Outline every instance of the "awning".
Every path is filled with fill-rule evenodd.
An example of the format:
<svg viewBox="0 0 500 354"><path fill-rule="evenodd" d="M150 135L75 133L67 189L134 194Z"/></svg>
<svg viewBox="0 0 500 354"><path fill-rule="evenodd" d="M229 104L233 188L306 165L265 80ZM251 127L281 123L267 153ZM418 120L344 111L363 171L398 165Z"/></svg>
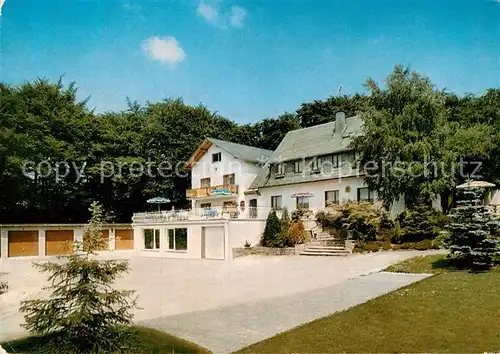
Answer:
<svg viewBox="0 0 500 354"><path fill-rule="evenodd" d="M230 190L226 189L215 189L210 192L210 193L212 196L221 195L232 195L232 192Z"/></svg>
<svg viewBox="0 0 500 354"><path fill-rule="evenodd" d="M309 192L297 192L299 193L292 194L291 198L304 197L314 197L314 194Z"/></svg>

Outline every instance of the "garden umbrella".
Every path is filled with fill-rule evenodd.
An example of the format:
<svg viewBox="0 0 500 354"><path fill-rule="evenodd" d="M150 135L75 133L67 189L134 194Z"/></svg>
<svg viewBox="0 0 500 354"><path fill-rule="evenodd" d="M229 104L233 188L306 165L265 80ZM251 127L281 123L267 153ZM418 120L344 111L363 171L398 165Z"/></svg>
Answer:
<svg viewBox="0 0 500 354"><path fill-rule="evenodd" d="M158 204L158 211L160 211L160 205L163 204L170 203L170 200L166 198L162 197L155 197L148 200L147 199L147 203L152 204Z"/></svg>
<svg viewBox="0 0 500 354"><path fill-rule="evenodd" d="M456 188L460 189L475 188L490 188L495 187L495 184L489 182L483 181L469 181L467 182L462 184L456 187Z"/></svg>

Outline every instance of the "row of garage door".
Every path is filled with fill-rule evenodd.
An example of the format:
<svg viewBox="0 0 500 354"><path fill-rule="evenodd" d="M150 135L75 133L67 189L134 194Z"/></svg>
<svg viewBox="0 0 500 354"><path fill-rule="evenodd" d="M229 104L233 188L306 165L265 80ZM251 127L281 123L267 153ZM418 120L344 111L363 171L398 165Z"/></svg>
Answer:
<svg viewBox="0 0 500 354"><path fill-rule="evenodd" d="M37 229L32 231L8 231L8 257L29 256L39 256L39 235ZM71 252L73 248L74 234L74 230L46 230L45 239L45 255L56 255L67 254ZM115 250L124 250L133 249L133 229L115 229ZM103 245L109 240L109 230L103 230Z"/></svg>

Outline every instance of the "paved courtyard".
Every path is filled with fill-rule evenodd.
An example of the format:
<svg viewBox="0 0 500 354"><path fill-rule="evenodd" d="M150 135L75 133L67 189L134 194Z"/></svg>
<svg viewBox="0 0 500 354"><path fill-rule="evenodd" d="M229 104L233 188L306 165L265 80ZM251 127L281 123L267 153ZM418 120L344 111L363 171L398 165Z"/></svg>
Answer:
<svg viewBox="0 0 500 354"><path fill-rule="evenodd" d="M141 258L117 252L108 256L131 258L132 271L117 283L122 288L138 290L140 308L136 312L136 321L167 331L193 341L218 353L234 350L300 324L352 306L422 278L418 276L377 273L392 263L426 253L414 251L402 251L352 255L347 257L306 257L302 256L246 257L227 262L200 260ZM20 300L35 297L41 293L44 279L26 260L8 259L1 264L2 279L9 281L9 292L2 296L1 303L0 336L2 341L24 335L24 330L19 326L23 320L18 311Z"/></svg>

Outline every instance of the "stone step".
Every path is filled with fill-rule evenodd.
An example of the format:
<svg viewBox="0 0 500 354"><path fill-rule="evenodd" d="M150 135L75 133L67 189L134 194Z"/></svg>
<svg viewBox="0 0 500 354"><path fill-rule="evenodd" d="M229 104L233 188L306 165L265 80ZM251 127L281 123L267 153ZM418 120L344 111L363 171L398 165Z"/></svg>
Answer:
<svg viewBox="0 0 500 354"><path fill-rule="evenodd" d="M348 251L334 251L336 252L330 251L319 251L321 252L311 251L306 250L301 252L300 251L300 255L309 256L342 256L344 257L350 254Z"/></svg>
<svg viewBox="0 0 500 354"><path fill-rule="evenodd" d="M306 246L306 250L345 250L345 246L343 245L315 245L314 244Z"/></svg>

